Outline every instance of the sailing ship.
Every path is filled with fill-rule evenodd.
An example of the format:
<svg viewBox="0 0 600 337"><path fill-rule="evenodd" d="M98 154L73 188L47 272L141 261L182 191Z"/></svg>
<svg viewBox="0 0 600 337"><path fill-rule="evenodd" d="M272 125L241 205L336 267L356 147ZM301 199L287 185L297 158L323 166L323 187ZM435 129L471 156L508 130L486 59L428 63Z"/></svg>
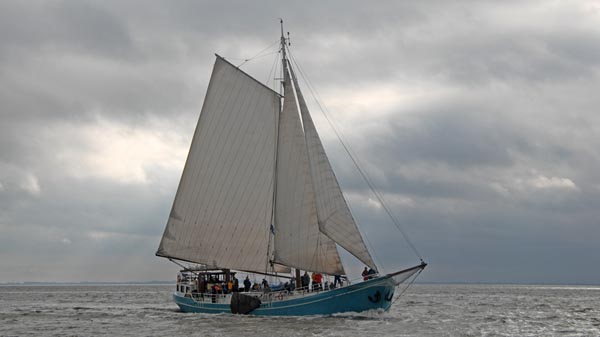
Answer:
<svg viewBox="0 0 600 337"><path fill-rule="evenodd" d="M258 315L326 315L344 312L389 309L393 301L395 290L425 268L424 262L407 269L387 274L380 274L344 197L311 117L289 57L289 39L284 36L282 23L280 45L283 76L283 94L277 93L217 54L201 112L169 218L156 255L167 258L183 267L177 278L177 286L172 298L182 311L206 313L236 313ZM338 249L346 250L373 271L358 282L343 282L324 287L313 282L312 289L301 282L301 271L336 276L337 282L345 273ZM240 287L235 274L249 273L289 278L285 286L278 289L268 285L256 290ZM178 261L193 263L187 267Z"/></svg>

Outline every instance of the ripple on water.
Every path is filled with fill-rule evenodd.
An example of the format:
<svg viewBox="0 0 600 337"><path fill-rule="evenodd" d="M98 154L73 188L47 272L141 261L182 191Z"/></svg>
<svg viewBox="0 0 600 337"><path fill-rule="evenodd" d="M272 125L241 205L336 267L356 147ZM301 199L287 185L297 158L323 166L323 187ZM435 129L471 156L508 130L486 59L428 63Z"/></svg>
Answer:
<svg viewBox="0 0 600 337"><path fill-rule="evenodd" d="M564 336L583 335L600 336L600 292L594 287L559 287L476 285L413 285L389 312L378 312L339 314L331 317L311 316L295 318L291 317L258 317L252 316L184 314L170 301L172 286L112 286L0 287L2 303L0 310L0 336L35 336L58 335L95 336L136 336L157 335L182 336L440 336L518 335L523 336L549 335Z"/></svg>

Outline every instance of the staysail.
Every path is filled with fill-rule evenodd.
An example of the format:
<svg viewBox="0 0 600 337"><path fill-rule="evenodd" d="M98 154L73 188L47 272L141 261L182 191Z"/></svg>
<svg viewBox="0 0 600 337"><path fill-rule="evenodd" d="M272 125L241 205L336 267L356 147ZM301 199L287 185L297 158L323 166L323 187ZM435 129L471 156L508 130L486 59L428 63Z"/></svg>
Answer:
<svg viewBox="0 0 600 337"><path fill-rule="evenodd" d="M345 274L335 243L319 230L315 196L304 132L302 126L292 82L286 68L284 72L284 81L285 99L279 121L277 152L276 192L275 213L275 248L274 255L275 261L304 270L316 271L328 274Z"/></svg>
<svg viewBox="0 0 600 337"><path fill-rule="evenodd" d="M280 102L280 95L257 81L222 58L217 56L201 113L171 212L158 250L156 255L224 268L264 272L267 264L268 244L272 213L276 134Z"/></svg>
<svg viewBox="0 0 600 337"><path fill-rule="evenodd" d="M323 233L368 266L376 270L377 268L364 242L340 188L311 117L294 72L290 69L295 86L302 118L306 144L310 165L310 169L315 195L316 207L319 229Z"/></svg>

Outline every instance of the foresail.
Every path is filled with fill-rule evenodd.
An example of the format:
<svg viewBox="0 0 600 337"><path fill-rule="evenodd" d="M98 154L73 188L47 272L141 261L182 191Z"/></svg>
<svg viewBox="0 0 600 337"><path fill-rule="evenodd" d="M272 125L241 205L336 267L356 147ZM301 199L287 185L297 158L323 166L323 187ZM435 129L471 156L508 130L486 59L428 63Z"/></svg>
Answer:
<svg viewBox="0 0 600 337"><path fill-rule="evenodd" d="M278 144L275 216L275 261L287 265L304 270L315 271L330 274L344 274L343 267L335 243L320 232L317 221L317 215L313 185L309 164L305 138L300 119L295 96L288 74L284 82L285 90L285 99L279 121Z"/></svg>
<svg viewBox="0 0 600 337"><path fill-rule="evenodd" d="M299 87L296 77L292 71L292 76L294 81L303 123L312 180L314 188L318 221L320 231L326 235L361 261L373 269L378 270L363 240L344 197L326 154Z"/></svg>
<svg viewBox="0 0 600 337"><path fill-rule="evenodd" d="M277 116L279 112L279 95L221 58L217 57L201 113L169 219L156 255L232 269L264 272L268 262L267 251L272 212Z"/></svg>

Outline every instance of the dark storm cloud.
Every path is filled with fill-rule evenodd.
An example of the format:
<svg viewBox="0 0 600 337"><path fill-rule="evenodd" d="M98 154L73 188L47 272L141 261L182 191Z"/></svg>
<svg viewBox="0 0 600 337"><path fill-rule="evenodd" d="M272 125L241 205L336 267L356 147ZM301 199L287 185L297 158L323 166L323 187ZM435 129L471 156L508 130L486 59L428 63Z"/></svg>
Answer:
<svg viewBox="0 0 600 337"><path fill-rule="evenodd" d="M77 47L80 47L90 54L113 56L121 58L132 57L136 57L135 47L125 23L113 14L104 8L90 3L75 1L63 1L55 5L51 4L48 5L48 12L55 15L56 29L56 34Z"/></svg>
<svg viewBox="0 0 600 337"><path fill-rule="evenodd" d="M176 1L83 1L9 2L0 2L0 255L1 282L23 280L98 280L170 279L172 266L153 257L174 195L186 151L199 112L215 51L239 63L279 39L277 17L283 17L291 34L292 52L319 91L334 104L331 113L343 123L347 138L416 246L432 265L422 279L433 281L541 282L589 282L600 277L590 266L599 262L594 250L600 237L597 206L600 202L600 119L597 115L600 53L599 7L592 2L568 3L524 2L455 2L451 7L441 2L320 2ZM413 264L415 257L343 154L343 149L331 140L331 132L316 119L333 165L377 258L386 270ZM247 64L243 68L263 81L275 54ZM366 102L361 101L360 92L368 93Z"/></svg>
<svg viewBox="0 0 600 337"><path fill-rule="evenodd" d="M92 54L96 56L115 57L121 58L134 55L135 47L128 30L124 23L107 9L90 2L68 1L52 1L39 4L42 6L33 6L31 4L3 2L2 7L2 34L3 44L0 50L4 56L11 53L17 53L24 48L32 48L27 51L43 52L47 48L55 48L65 52L83 52Z"/></svg>
<svg viewBox="0 0 600 337"><path fill-rule="evenodd" d="M527 147L526 140L514 132L514 129L498 123L498 119L494 119L480 115L488 113L481 111L472 111L480 107L459 106L453 107L447 106L438 107L438 112L430 113L423 113L419 121L410 125L404 125L391 124L390 136L378 140L382 143L374 145L379 147L392 146L388 151L381 151L385 153L395 152L394 157L410 161L418 160L442 162L448 165L459 167L488 165L505 166L513 164L508 152L509 147Z"/></svg>

